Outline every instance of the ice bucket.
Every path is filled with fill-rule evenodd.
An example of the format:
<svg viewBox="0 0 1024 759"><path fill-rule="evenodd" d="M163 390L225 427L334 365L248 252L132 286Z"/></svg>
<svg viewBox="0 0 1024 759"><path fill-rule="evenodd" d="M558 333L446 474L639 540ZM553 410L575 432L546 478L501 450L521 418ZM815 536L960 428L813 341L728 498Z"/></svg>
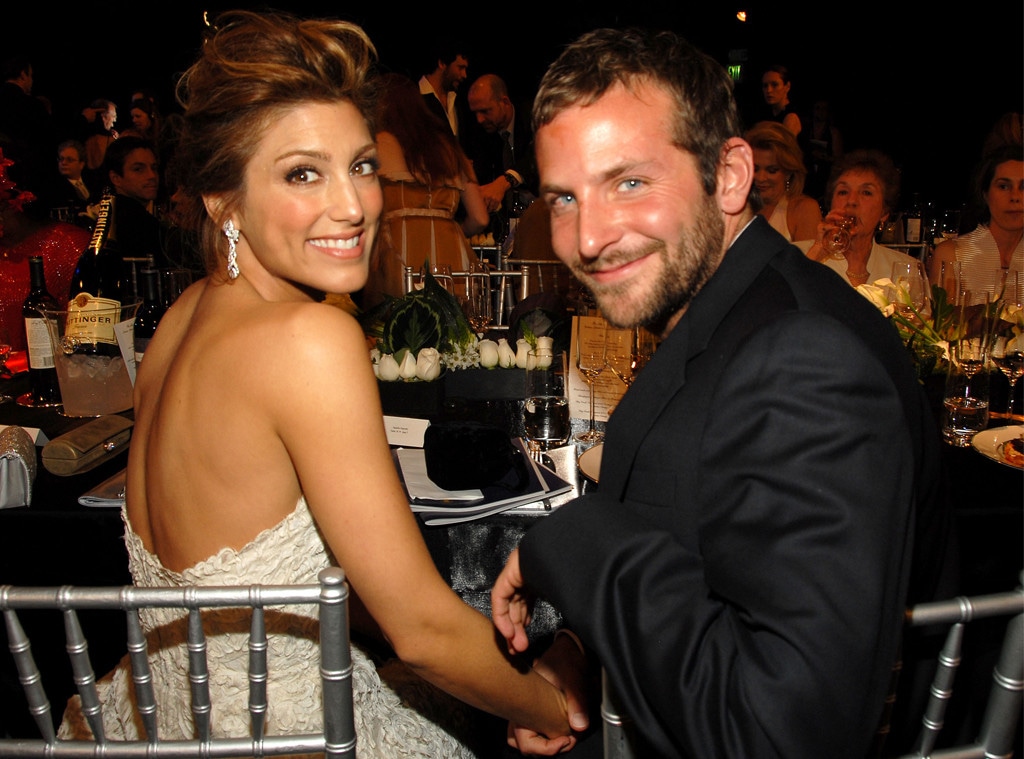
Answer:
<svg viewBox="0 0 1024 759"><path fill-rule="evenodd" d="M40 309L46 321L61 393L64 415L70 417L92 417L122 412L132 408L134 367L125 362L134 362L132 327L139 301L122 304L120 308L104 308L89 310L88 318L109 326L120 343L115 355L89 354L96 345L68 333L68 310Z"/></svg>

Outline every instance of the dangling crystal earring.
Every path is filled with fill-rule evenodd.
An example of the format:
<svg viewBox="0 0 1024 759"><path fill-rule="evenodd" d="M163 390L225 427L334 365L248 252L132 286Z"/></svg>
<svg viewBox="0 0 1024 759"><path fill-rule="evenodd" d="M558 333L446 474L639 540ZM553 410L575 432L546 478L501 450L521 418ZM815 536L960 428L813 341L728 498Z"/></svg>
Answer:
<svg viewBox="0 0 1024 759"><path fill-rule="evenodd" d="M792 176L788 176L786 180L785 185L785 192L788 194L791 188Z"/></svg>
<svg viewBox="0 0 1024 759"><path fill-rule="evenodd" d="M235 228L231 219L229 219L223 223L222 229L228 241L227 268L228 277L232 280L236 279L239 275L239 268L237 264L237 252L236 247L239 236L239 231Z"/></svg>

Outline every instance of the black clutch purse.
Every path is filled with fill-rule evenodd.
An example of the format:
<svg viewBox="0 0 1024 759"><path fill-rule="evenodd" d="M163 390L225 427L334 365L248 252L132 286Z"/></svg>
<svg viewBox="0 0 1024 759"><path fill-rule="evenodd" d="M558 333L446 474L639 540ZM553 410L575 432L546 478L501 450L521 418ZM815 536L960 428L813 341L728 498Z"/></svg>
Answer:
<svg viewBox="0 0 1024 759"><path fill-rule="evenodd" d="M497 427L477 422L441 422L430 424L424 433L424 454L428 478L444 490L482 489L503 479L520 463L521 457L506 433Z"/></svg>

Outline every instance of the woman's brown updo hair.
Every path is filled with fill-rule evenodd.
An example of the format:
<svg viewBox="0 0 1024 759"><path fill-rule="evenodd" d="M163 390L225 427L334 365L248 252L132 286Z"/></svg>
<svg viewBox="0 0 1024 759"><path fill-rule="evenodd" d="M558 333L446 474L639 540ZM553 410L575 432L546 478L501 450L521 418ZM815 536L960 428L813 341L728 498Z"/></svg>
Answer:
<svg viewBox="0 0 1024 759"><path fill-rule="evenodd" d="M188 197L189 226L199 230L208 272L221 270L227 244L219 229L222 221L208 217L202 202L203 195L221 195L224 199L224 219L240 203L245 169L270 124L285 112L304 102L352 102L372 127L376 50L363 29L350 22L326 19L300 19L284 12L261 13L235 10L223 13L216 21L212 34L205 40L199 58L179 80L175 97L185 110L184 125L177 150L183 185Z"/></svg>

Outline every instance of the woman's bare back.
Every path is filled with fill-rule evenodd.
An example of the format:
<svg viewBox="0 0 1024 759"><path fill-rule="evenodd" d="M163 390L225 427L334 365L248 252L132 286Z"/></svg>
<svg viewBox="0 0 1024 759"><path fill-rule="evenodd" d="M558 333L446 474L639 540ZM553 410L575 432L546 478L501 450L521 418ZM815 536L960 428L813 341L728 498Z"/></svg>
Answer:
<svg viewBox="0 0 1024 759"><path fill-rule="evenodd" d="M319 304L269 303L242 280L225 286L204 280L183 294L164 318L140 368L135 391L136 424L129 461L127 492L128 514L143 543L171 569L182 570L226 547L240 548L291 513L301 493L299 481L279 430L285 394L296 391L291 385L298 370L288 356L303 330L295 328L306 308L330 308Z"/></svg>

